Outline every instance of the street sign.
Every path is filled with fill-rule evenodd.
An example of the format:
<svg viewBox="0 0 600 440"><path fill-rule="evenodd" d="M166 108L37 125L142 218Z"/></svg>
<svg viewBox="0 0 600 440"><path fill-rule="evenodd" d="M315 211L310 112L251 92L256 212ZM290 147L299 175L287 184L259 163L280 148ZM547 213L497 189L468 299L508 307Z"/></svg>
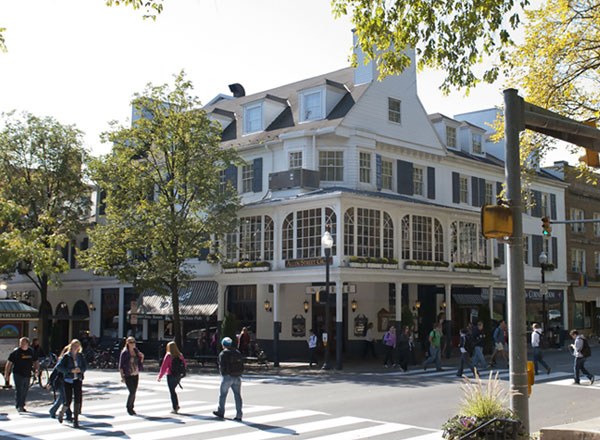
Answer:
<svg viewBox="0 0 600 440"><path fill-rule="evenodd" d="M548 293L548 285L546 283L542 283L541 285L540 283L540 294L545 295L549 294Z"/></svg>

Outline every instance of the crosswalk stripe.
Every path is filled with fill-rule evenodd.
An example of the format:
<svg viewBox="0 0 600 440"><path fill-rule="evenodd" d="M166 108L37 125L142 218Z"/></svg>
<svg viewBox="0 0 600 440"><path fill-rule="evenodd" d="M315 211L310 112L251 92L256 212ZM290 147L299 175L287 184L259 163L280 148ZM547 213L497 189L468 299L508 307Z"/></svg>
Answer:
<svg viewBox="0 0 600 440"><path fill-rule="evenodd" d="M274 428L263 431L257 431L243 435L244 440L265 440L278 437L299 435L316 431L347 426L354 424L362 423L368 420L366 419L356 417L346 416L344 417L335 418L283 427ZM239 434L225 437L219 437L219 440L239 440Z"/></svg>
<svg viewBox="0 0 600 440"><path fill-rule="evenodd" d="M175 431L168 429L140 434L129 435L130 439L158 440L171 437L175 434L179 436L212 432L243 427L245 425L235 421L226 420L222 421L218 421L201 425L196 425L179 428ZM270 423L278 421L324 414L324 413L308 410L294 410L291 411L276 413L263 416L259 416L251 418L245 418L245 423L258 424Z"/></svg>
<svg viewBox="0 0 600 440"><path fill-rule="evenodd" d="M341 440L360 439L371 438L377 436L409 429L414 427L413 426L393 423L387 423L365 428L328 435L313 438L312 440Z"/></svg>

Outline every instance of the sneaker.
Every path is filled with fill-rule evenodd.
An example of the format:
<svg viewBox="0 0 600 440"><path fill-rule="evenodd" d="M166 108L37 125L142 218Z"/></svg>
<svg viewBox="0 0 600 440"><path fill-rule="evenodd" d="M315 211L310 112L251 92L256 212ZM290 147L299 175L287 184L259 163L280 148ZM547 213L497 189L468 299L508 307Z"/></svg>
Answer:
<svg viewBox="0 0 600 440"><path fill-rule="evenodd" d="M590 380L590 385L593 385L595 381L595 376L593 375L589 378Z"/></svg>
<svg viewBox="0 0 600 440"><path fill-rule="evenodd" d="M241 416L237 417L237 416L232 420L239 422L243 421L242 420L242 417Z"/></svg>
<svg viewBox="0 0 600 440"><path fill-rule="evenodd" d="M176 409L174 409L169 412L172 414L178 414L178 410Z"/></svg>
<svg viewBox="0 0 600 440"><path fill-rule="evenodd" d="M18 407L18 412L23 413L24 413L28 412L26 408L24 407L20 407L19 409Z"/></svg>
<svg viewBox="0 0 600 440"><path fill-rule="evenodd" d="M225 418L224 417L224 414L220 413L217 411L213 411L213 415L218 418L221 419Z"/></svg>
<svg viewBox="0 0 600 440"><path fill-rule="evenodd" d="M129 415L137 415L137 413L132 409L128 409L127 411Z"/></svg>

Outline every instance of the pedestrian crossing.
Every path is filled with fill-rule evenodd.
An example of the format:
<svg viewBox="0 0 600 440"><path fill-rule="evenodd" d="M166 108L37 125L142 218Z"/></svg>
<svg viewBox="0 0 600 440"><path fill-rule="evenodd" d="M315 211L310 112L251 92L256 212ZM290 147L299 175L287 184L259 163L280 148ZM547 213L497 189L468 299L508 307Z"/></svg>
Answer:
<svg viewBox="0 0 600 440"><path fill-rule="evenodd" d="M138 416L131 416L115 411L115 404L101 401L84 401L83 412L80 418L80 429L74 429L66 422L62 425L47 416L46 407L37 411L32 408L28 414L9 413L0 427L0 439L39 440L85 439L94 436L134 439L157 440L176 438L223 440L265 440L292 437L296 439L327 440L340 440L381 438L435 440L441 439L441 431L399 423L393 423L352 416L337 416L309 409L288 409L276 406L258 405L244 405L244 421L218 420L211 415L216 403L200 400L184 401L179 414L170 414L170 400L163 398L138 399L135 409ZM225 413L234 416L234 404L227 404Z"/></svg>

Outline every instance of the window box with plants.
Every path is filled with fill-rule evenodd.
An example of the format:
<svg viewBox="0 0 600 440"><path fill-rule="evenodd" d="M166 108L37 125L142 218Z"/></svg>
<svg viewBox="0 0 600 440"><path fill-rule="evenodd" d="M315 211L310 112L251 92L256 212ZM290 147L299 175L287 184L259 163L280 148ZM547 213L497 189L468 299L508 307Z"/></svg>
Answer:
<svg viewBox="0 0 600 440"><path fill-rule="evenodd" d="M360 268L375 268L379 269L383 268L388 269L397 269L398 265L398 260L391 258L359 257L354 256L349 258L349 267Z"/></svg>
<svg viewBox="0 0 600 440"><path fill-rule="evenodd" d="M404 268L408 270L434 271L449 271L449 263L444 261L436 261L414 260L409 260L404 262Z"/></svg>
<svg viewBox="0 0 600 440"><path fill-rule="evenodd" d="M242 262L226 262L221 264L223 274L224 273L251 272L260 272L269 271L271 267L270 263L266 261L244 261Z"/></svg>
<svg viewBox="0 0 600 440"><path fill-rule="evenodd" d="M492 270L491 266L474 262L470 262L466 263L454 263L453 267L455 272L461 272L482 273L488 273Z"/></svg>

